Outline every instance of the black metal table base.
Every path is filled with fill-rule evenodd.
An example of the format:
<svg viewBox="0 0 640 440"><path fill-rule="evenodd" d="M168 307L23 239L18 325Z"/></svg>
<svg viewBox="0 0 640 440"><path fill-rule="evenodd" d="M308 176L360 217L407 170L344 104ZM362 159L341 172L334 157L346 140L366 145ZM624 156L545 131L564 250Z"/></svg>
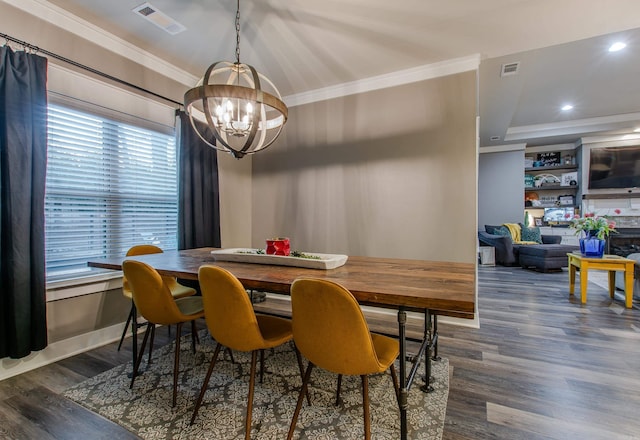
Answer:
<svg viewBox="0 0 640 440"><path fill-rule="evenodd" d="M424 332L422 342L417 354L409 358L413 365L408 376L406 365L408 358L406 348L406 310L401 307L398 311L398 322L399 330L400 360L400 387L398 400L400 412L401 440L407 440L407 420L408 394L422 359L424 355L425 367L424 385L419 388L426 393L433 391L431 373L431 361L439 360L437 352L438 335L437 334L437 315L428 310L424 310Z"/></svg>

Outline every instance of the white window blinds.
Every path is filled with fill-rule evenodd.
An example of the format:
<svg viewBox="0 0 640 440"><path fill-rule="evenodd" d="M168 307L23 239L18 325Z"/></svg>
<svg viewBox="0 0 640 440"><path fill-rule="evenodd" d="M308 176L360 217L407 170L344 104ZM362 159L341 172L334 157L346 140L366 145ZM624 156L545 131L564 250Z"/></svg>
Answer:
<svg viewBox="0 0 640 440"><path fill-rule="evenodd" d="M87 260L103 257L122 257L130 247L136 244L154 244L165 250L177 249L177 177L175 137L55 105L49 103L48 128L48 156L45 203L46 264L48 279L85 271Z"/></svg>

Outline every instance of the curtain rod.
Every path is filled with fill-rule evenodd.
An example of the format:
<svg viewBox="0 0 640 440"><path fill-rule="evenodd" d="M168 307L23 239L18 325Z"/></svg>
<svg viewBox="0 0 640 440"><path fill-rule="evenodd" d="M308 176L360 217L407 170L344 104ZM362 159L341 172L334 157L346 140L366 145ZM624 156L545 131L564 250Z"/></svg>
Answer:
<svg viewBox="0 0 640 440"><path fill-rule="evenodd" d="M45 55L87 71L110 80L134 89L180 106L183 106L183 103L156 93L126 81L77 62L57 54L48 51L21 40L17 39L6 34L0 33L0 37L12 42L16 43L37 53L39 52Z"/></svg>

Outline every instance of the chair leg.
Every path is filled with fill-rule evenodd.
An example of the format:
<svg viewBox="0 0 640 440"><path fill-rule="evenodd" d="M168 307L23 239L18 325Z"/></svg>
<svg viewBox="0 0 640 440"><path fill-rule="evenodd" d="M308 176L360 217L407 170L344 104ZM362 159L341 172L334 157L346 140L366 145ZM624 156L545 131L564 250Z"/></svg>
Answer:
<svg viewBox="0 0 640 440"><path fill-rule="evenodd" d="M201 405L204 395L207 389L210 378L215 364L222 346L220 343L217 343L210 365L202 385L201 390L197 399L193 414L189 425L193 425L199 409Z"/></svg>
<svg viewBox="0 0 640 440"><path fill-rule="evenodd" d="M290 427L287 438L287 440L291 440L296 427L297 421L308 385L313 367L314 367L313 363L309 361L306 372L304 376L296 407L292 419Z"/></svg>
<svg viewBox="0 0 640 440"><path fill-rule="evenodd" d="M304 369L301 355L294 342L294 348L296 355L298 365L300 373L301 379L304 379ZM306 395L307 401L309 406L311 406L310 395L307 387Z"/></svg>
<svg viewBox="0 0 640 440"><path fill-rule="evenodd" d="M173 392L172 407L175 407L177 398L177 385L179 365L180 343L180 337L182 325L184 323L180 322L181 323L177 323L176 333L175 348L174 362L173 383Z"/></svg>
<svg viewBox="0 0 640 440"><path fill-rule="evenodd" d="M197 331L196 327L195 320L192 320L191 323L191 330L192 350L194 354L196 351L196 339L198 338Z"/></svg>
<svg viewBox="0 0 640 440"><path fill-rule="evenodd" d="M154 346L155 332L155 326L153 326L152 329L151 333L149 349L148 358L148 364L149 366L152 362L152 351Z"/></svg>
<svg viewBox="0 0 640 440"><path fill-rule="evenodd" d="M136 373L135 369L136 360L138 356L138 341L137 332L138 328L137 315L137 310L135 304L132 299L132 314L133 312L132 320L133 324L131 325L132 337L132 360L134 372L133 370L132 374L134 377Z"/></svg>
<svg viewBox="0 0 640 440"><path fill-rule="evenodd" d="M400 405L399 396L400 395L399 390L399 383L394 364L391 364L390 367L391 376L397 400L399 405Z"/></svg>
<svg viewBox="0 0 640 440"><path fill-rule="evenodd" d="M140 350L136 361L134 365L130 387L132 390L134 383L136 377L137 377L140 364L144 353L144 349L152 327L155 325L149 322L147 324L147 328L145 332L142 344L141 350Z"/></svg>
<svg viewBox="0 0 640 440"><path fill-rule="evenodd" d="M252 409L254 393L255 383L256 366L257 360L257 349L252 352L251 369L250 368L249 390L246 415L245 428L245 440L250 440L251 427L252 419Z"/></svg>
<svg viewBox="0 0 640 440"><path fill-rule="evenodd" d="M132 320L135 308L132 301L132 306L129 314L121 337L119 343L117 350L118 351L120 351L121 347L127 331Z"/></svg>
<svg viewBox="0 0 640 440"><path fill-rule="evenodd" d="M235 364L235 361L232 350L227 347L225 348L225 352L229 354L232 364Z"/></svg>
<svg viewBox="0 0 640 440"><path fill-rule="evenodd" d="M370 427L370 413L369 409L368 376L366 375L361 375L362 383L363 404L364 422L364 430L365 440L370 440L371 436Z"/></svg>
<svg viewBox="0 0 640 440"><path fill-rule="evenodd" d="M263 383L264 371L264 349L261 349L260 352L260 381L261 385Z"/></svg>
<svg viewBox="0 0 640 440"><path fill-rule="evenodd" d="M340 403L340 395L342 379L342 374L338 374L337 386L336 393L336 399L335 404L337 407Z"/></svg>

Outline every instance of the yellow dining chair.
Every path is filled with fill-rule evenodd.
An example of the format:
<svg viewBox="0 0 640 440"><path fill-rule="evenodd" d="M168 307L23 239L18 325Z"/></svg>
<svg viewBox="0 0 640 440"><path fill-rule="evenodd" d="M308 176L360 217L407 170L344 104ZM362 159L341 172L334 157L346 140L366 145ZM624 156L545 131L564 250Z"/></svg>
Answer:
<svg viewBox="0 0 640 440"><path fill-rule="evenodd" d="M131 323L132 333L134 338L136 338L138 325L137 318L137 311L134 303L132 299L132 292L126 277L124 275L122 290L123 295L131 301L131 307L117 350L120 351L125 335ZM170 290L173 297L177 299L191 296L197 293L195 289L179 284L175 277L162 276L165 283ZM144 244L142 245L136 245L132 247L127 251L126 256L135 256L160 253L164 251L155 245ZM151 353L153 346L153 339L154 334L152 333L151 341L149 349L149 362L151 362ZM136 356L135 349L134 350L134 357Z"/></svg>
<svg viewBox="0 0 640 440"><path fill-rule="evenodd" d="M192 347L195 353L196 324L195 320L204 316L202 297L196 296L174 299L169 288L166 284L164 278L152 267L144 263L126 259L123 263L123 270L131 288L133 301L138 311L148 322L142 345L135 364L130 387L132 388L141 362L148 337L156 325L177 325L176 331L173 378L173 395L172 406L176 406L178 372L179 368L180 341L182 326L185 322L191 322Z"/></svg>
<svg viewBox="0 0 640 440"><path fill-rule="evenodd" d="M361 375L362 386L365 439L370 439L370 424L368 382L368 375L380 373L390 369L396 397L398 397L398 382L394 366L394 362L399 353L399 344L397 340L370 332L360 306L352 294L343 286L327 280L302 278L294 281L291 288L292 320L294 341L301 354L309 360L287 438L292 438L310 378L313 367L317 366L339 375L336 401L339 401L341 375Z"/></svg>
<svg viewBox="0 0 640 440"><path fill-rule="evenodd" d="M292 340L291 320L263 315L256 315L246 291L238 279L232 274L226 270L215 266L202 266L199 270L199 279L204 306L206 323L210 333L217 343L211 362L197 399L191 421L191 425L195 421L209 382L214 367L221 348L225 347L235 350L252 353L249 382L249 386L245 425L245 440L250 438L252 412L257 354L261 352L261 383L263 376L264 349L272 348ZM300 355L296 349L299 367L302 374L302 365Z"/></svg>

